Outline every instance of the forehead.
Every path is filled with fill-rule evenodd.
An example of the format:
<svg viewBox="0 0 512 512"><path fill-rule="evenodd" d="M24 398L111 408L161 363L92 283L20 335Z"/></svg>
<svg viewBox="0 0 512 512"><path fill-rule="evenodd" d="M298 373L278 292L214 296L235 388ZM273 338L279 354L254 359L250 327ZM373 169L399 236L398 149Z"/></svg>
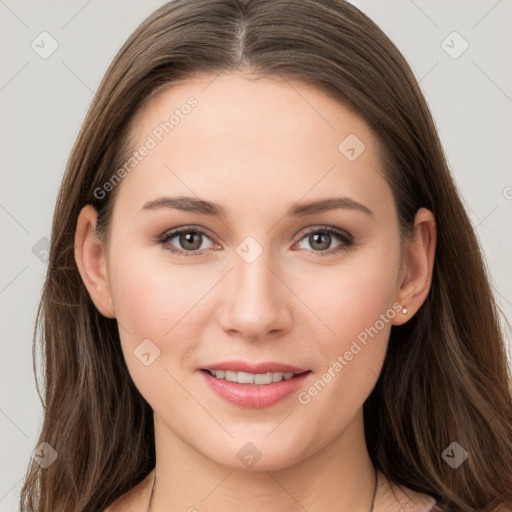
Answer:
<svg viewBox="0 0 512 512"><path fill-rule="evenodd" d="M233 190L240 198L240 207L245 206L255 197L274 199L289 197L288 204L307 194L309 200L337 189L342 193L379 195L379 189L386 185L379 171L380 166L378 141L364 120L349 107L318 89L298 81L231 73L218 75L204 75L186 79L166 87L151 97L133 119L131 132L134 150L147 146L151 147L125 180L148 199L171 191L206 196L221 203L232 199L224 193ZM222 192L224 200L212 197Z"/></svg>
<svg viewBox="0 0 512 512"><path fill-rule="evenodd" d="M132 122L132 135L139 141L146 135L158 130L159 124L171 121L172 131L163 135L172 134L172 139L178 139L180 134L187 136L200 127L204 135L207 131L212 136L224 137L225 142L245 136L252 141L249 145L253 146L261 134L280 133L281 137L272 148L279 145L280 141L293 138L299 142L310 139L312 135L325 140L325 145L337 146L338 139L349 129L367 144L374 145L374 137L367 125L349 105L319 89L307 84L278 77L260 77L244 73L222 73L218 75L201 75L184 79L164 87L149 97ZM189 103L194 103L193 108L188 107ZM191 120L182 123L187 117Z"/></svg>

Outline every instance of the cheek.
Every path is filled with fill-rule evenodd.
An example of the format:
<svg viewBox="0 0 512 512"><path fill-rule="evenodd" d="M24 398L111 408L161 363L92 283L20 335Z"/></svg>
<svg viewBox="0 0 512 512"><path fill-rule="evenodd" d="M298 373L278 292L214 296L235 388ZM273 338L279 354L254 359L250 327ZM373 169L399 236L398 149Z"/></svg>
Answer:
<svg viewBox="0 0 512 512"><path fill-rule="evenodd" d="M147 338L156 340L177 339L186 332L190 339L194 327L204 323L205 307L210 308L215 297L225 300L237 300L232 297L219 297L213 288L218 284L225 293L231 293L219 281L224 272L221 268L207 263L197 264L180 264L172 261L163 248L138 246L125 239L111 245L109 277L114 305L122 339L134 345ZM299 315L296 319L297 324L310 322L309 328L318 327L323 332L322 324L326 328L325 335L320 334L321 343L328 343L323 354L329 354L339 349L365 329L373 325L382 313L391 307L396 291L396 276L399 263L398 241L387 242L385 236L370 245L348 254L335 265L312 265L311 260L283 269L286 281L290 282L297 294L315 315ZM290 308L294 301L290 295Z"/></svg>
<svg viewBox="0 0 512 512"><path fill-rule="evenodd" d="M307 294L308 285L310 302L315 305L314 310L319 312L319 316L331 331L331 336L326 336L325 340L330 340L329 345L334 349L341 348L368 328L374 325L381 315L393 316L396 312L392 307L396 300L397 286L397 279L400 263L400 252L398 241L391 243L381 240L369 246L363 247L347 255L339 265L322 270L314 279L315 287L311 288L311 280L306 276L302 293ZM387 332L391 324L386 323Z"/></svg>
<svg viewBox="0 0 512 512"><path fill-rule="evenodd" d="M148 256L148 249L135 250L116 258L114 253L111 276L111 287L117 321L136 337L145 337L159 339L167 335L172 336L174 332L181 324L189 322L194 316L193 307L207 292L215 281L212 272L194 265L177 265L165 260L165 256L155 258Z"/></svg>
<svg viewBox="0 0 512 512"><path fill-rule="evenodd" d="M318 352L322 354L322 364L317 374L315 384L299 397L299 403L311 407L310 411L322 414L322 410L329 410L335 426L343 423L360 407L372 390L378 378L385 356L393 318L397 315L396 292L396 282L400 259L399 246L382 242L379 247L369 247L346 259L335 272L331 266L324 279L315 279L317 293L309 296L328 330L317 338ZM333 404L343 405L333 409ZM322 428L329 429L327 422Z"/></svg>
<svg viewBox="0 0 512 512"><path fill-rule="evenodd" d="M134 383L146 400L155 408L165 403L164 396L170 399L176 408L185 407L187 398L172 376L180 373L182 364L190 359L197 350L201 320L204 316L201 300L219 278L211 269L193 265L177 265L165 260L165 255L154 257L148 255L148 249L130 249L124 244L122 254L112 246L112 262L110 276L112 294L123 354ZM162 394L162 385L166 388L166 394Z"/></svg>

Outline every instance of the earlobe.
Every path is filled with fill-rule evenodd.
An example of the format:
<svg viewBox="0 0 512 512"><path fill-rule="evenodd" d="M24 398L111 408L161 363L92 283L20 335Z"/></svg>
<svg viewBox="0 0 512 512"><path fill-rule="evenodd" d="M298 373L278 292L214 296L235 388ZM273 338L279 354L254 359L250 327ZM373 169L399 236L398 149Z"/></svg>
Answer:
<svg viewBox="0 0 512 512"><path fill-rule="evenodd" d="M437 234L435 219L433 214L429 209L421 208L416 214L414 230L414 234L411 240L406 242L406 265L405 274L400 284L397 300L402 306L402 311L397 314L393 322L394 325L400 325L408 321L419 309L427 297L431 286L434 265Z"/></svg>
<svg viewBox="0 0 512 512"><path fill-rule="evenodd" d="M97 210L91 205L86 205L81 211L78 218L75 235L74 252L75 260L79 270L82 279L95 306L102 315L109 318L115 318L115 314L111 294L108 277L104 248L94 232L97 218Z"/></svg>

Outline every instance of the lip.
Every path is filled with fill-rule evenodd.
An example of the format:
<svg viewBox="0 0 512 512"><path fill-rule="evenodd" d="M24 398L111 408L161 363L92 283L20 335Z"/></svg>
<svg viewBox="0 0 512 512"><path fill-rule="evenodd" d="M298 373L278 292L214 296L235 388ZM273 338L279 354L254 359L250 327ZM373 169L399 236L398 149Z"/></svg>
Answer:
<svg viewBox="0 0 512 512"><path fill-rule="evenodd" d="M269 362L251 363L239 360L237 361L226 361L213 364L201 368L199 369L212 370L218 370L242 372L257 374L262 374L272 372L295 373L302 373L309 370L299 368L286 364L275 362Z"/></svg>
<svg viewBox="0 0 512 512"><path fill-rule="evenodd" d="M271 406L298 391L311 372L307 371L303 372L289 380L264 385L250 384L241 384L228 381L214 377L207 371L200 371L210 389L214 391L217 395L229 402L243 408L249 408L258 409ZM214 369L223 369L217 367Z"/></svg>

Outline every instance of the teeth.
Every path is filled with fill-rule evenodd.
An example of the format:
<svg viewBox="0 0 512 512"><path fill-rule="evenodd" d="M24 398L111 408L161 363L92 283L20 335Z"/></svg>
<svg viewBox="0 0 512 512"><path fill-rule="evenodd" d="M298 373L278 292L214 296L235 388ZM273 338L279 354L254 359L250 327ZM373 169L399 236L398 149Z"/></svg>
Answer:
<svg viewBox="0 0 512 512"><path fill-rule="evenodd" d="M254 374L245 372L241 372L217 370L208 370L211 375L219 379L223 379L232 382L243 384L250 384L265 385L282 381L283 380L289 380L294 377L295 373L270 372L263 374Z"/></svg>

